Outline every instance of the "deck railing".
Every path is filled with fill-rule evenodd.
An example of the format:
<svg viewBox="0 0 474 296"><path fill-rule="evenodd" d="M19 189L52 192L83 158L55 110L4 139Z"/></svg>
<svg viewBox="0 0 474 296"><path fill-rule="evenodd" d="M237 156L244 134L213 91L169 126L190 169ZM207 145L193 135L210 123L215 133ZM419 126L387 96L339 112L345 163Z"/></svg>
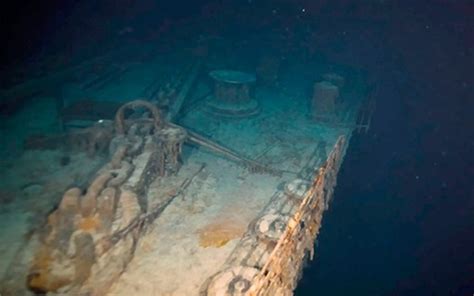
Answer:
<svg viewBox="0 0 474 296"><path fill-rule="evenodd" d="M341 162L344 151L345 141L345 137L341 136L337 141L326 162L319 170L317 174L313 180L312 185L305 195L296 212L289 221L285 230L269 257L267 261L257 276L252 280L252 285L246 294L250 296L267 295L291 295L301 274L303 264L307 256L311 260L314 254L314 241L318 235L324 210L328 207L336 182L337 172Z"/></svg>

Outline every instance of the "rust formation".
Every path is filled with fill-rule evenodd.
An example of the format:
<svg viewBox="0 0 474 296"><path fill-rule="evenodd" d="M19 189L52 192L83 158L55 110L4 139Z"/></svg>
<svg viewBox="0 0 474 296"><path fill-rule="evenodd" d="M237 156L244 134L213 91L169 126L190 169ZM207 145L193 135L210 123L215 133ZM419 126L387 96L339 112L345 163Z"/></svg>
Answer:
<svg viewBox="0 0 474 296"><path fill-rule="evenodd" d="M341 163L345 149L346 142L345 137L341 135L325 162L311 182L297 179L286 184L285 189L276 193L255 223L251 225L220 271L209 279L202 288L202 295L244 295L250 296L263 295L292 295L302 271L303 264L307 259L312 260L314 255L314 242L319 232L324 211L328 208L336 182L337 171ZM296 201L296 207L291 205ZM234 290L234 294L228 292Z"/></svg>
<svg viewBox="0 0 474 296"><path fill-rule="evenodd" d="M0 290L7 295L22 294L15 286L18 282L25 283L30 291L41 294L50 293L77 295L104 295L123 272L133 258L138 243L153 222L176 197L182 195L197 175L203 171L205 163L191 175L180 175L183 158L183 144L188 143L202 147L244 166L251 172L278 176L291 172L299 177L284 184L272 197L260 214L250 225L236 224L230 219L227 226L220 220L201 229L200 247L221 247L234 239L241 238L220 271L209 278L202 287L202 295L290 295L296 286L304 261L313 258L315 240L319 232L323 212L328 208L336 182L336 177L345 149L345 137L340 137L327 157L326 142L321 140L309 159L307 165L298 173L276 169L244 156L227 147L173 122L179 113L186 97L195 82L200 65L197 61L173 82L160 88L153 84L148 91L153 94L152 100L132 100L117 109L114 120L102 120L85 129L52 136L30 138L26 145L36 149L60 148L85 150L91 156L101 153L107 155L107 160L86 185L69 188L63 195L57 207L48 216L43 227L34 234L13 263L26 270L26 274L13 272L3 283L6 288ZM235 117L245 117L258 113L258 106L252 96L250 85L256 79L252 75L243 77L229 71L217 73L214 96L208 106L220 115ZM344 79L337 75L327 74L326 81L315 84L313 102L313 119L327 123L337 117L339 90L344 84ZM268 68L259 74L266 77L265 83L274 83L277 79L278 66L270 61ZM362 111L360 125L368 128L370 120ZM158 188L166 183L166 192Z"/></svg>
<svg viewBox="0 0 474 296"><path fill-rule="evenodd" d="M252 97L251 90L251 85L255 83L256 79L255 75L238 71L224 70L216 70L209 73L214 82L214 95L209 98L207 103L208 111L213 114L219 116L238 118L246 117L258 114L259 112L259 106L256 100Z"/></svg>
<svg viewBox="0 0 474 296"><path fill-rule="evenodd" d="M103 295L123 271L132 258L138 241L147 227L157 218L166 206L192 182L192 178L186 179L183 183L175 185L175 194L164 194L154 197L154 207L150 206L147 196L148 188L155 179L175 175L180 170L182 147L185 141L200 145L212 151L246 166L253 171L268 172L272 170L233 151L165 120L156 106L148 101L136 100L125 104L117 110L114 123L106 121L75 134L66 134L41 140L32 141L31 145L46 145L50 142L57 143L68 139L68 144L75 145L82 140L84 148L93 154L99 151L110 154L109 160L96 174L85 190L78 187L71 188L65 192L57 209L48 216L45 227L36 233L21 252L34 254L30 261L21 263L27 271L27 288L36 293L54 293ZM14 273L4 280L6 294L17 294L16 283L22 281L15 277L22 275ZM126 118L127 109L133 111L131 118Z"/></svg>
<svg viewBox="0 0 474 296"><path fill-rule="evenodd" d="M292 295L292 292L296 286L297 281L301 272L305 257L309 254L309 259L312 260L314 255L314 241L318 235L321 224L323 212L328 208L336 182L336 173L341 162L345 143L345 137L340 137L333 150L329 156L325 165L321 167L317 175L314 179L311 187L306 193L302 201L294 214L289 220L286 228L258 275L253 279L252 284L246 295Z"/></svg>

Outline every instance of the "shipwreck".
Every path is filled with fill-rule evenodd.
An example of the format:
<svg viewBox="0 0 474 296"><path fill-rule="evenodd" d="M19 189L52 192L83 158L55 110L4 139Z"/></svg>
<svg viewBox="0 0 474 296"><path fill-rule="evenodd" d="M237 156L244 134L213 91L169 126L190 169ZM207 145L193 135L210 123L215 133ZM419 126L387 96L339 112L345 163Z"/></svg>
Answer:
<svg viewBox="0 0 474 296"><path fill-rule="evenodd" d="M87 98L65 92L47 95L57 108L58 128L56 132L31 135L25 140L25 148L39 154L58 150L63 155L57 167L86 166L80 181L57 185L55 191L43 184L38 184L37 198L50 197L54 206L37 217L34 227L23 229L26 234L13 250L8 250L9 260L2 265L1 295L209 295L291 295L303 271L304 263L316 256L315 242L321 227L324 213L330 206L340 167L352 133L368 131L374 106L372 98L375 89L359 79L344 77L336 73L315 73L311 94L291 93L267 85L278 78L278 66L258 65L256 75L249 71L229 70L208 62L203 57L178 64L170 71L147 79L117 100L108 98L107 87L124 83L139 73L152 73L165 57L146 63L114 63L106 69L88 76L98 61L93 60L65 72L76 88L87 92ZM35 85L54 87L60 76L55 74L36 83L29 82L28 89ZM64 169L62 177L44 172L44 180L67 178L72 169ZM95 158L94 167L86 162Z"/></svg>

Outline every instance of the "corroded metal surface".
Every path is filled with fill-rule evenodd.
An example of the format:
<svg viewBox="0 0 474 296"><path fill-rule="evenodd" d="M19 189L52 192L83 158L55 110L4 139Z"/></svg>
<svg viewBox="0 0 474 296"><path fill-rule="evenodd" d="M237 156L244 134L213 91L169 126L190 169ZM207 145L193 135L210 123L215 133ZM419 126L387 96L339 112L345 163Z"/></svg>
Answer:
<svg viewBox="0 0 474 296"><path fill-rule="evenodd" d="M124 270L133 257L138 242L148 225L156 219L166 206L190 184L192 177L184 178L172 191L153 196L153 207L149 203L149 186L157 178L165 178L170 175L174 175L178 172L182 144L186 140L195 142L244 164L254 171L263 170L267 168L251 160L241 157L237 154L194 133L190 134L182 127L172 124L163 119L157 107L146 101L136 100L123 105L117 112L114 125L109 124L105 127L110 137L103 140L104 150L109 150L110 160L98 172L85 190L75 187L66 191L58 207L48 217L45 227L39 231L25 248L22 254L35 253L29 262L21 261L23 266L3 283L9 287L1 290L7 295L23 294L21 283L25 282L25 268L27 288L36 293L57 293L75 295L103 295ZM152 119L141 118L125 119L125 109L147 108Z"/></svg>
<svg viewBox="0 0 474 296"><path fill-rule="evenodd" d="M260 271L251 279L251 285L246 286L245 291L239 291L244 295L291 295L300 275L303 263L307 258L312 259L314 252L314 242L319 232L323 213L327 208L331 199L336 182L336 177L345 149L345 137L341 136L324 164L311 182L298 179L286 184L283 191L279 191L274 195L261 215L249 229L227 260L221 271L209 279L202 287L202 295L211 295L210 285L227 270L246 270L246 268L256 268ZM236 271L232 277L239 278L243 277Z"/></svg>
<svg viewBox="0 0 474 296"><path fill-rule="evenodd" d="M30 290L41 293L52 292L73 294L90 293L95 296L104 293L113 282L121 273L132 258L137 241L144 228L144 224L137 223L142 215L148 212L145 195L148 186L157 175L157 147L152 135L139 132L150 128L137 127L135 122L128 131L120 130L114 139L116 144L109 162L98 171L97 175L83 194L81 188L71 188L64 195L58 209L49 215L46 228L39 237L40 245L36 250L28 273L27 284Z"/></svg>
<svg viewBox="0 0 474 296"><path fill-rule="evenodd" d="M48 216L45 227L36 234L15 262L27 268L27 275L10 278L10 283L17 282L26 283L30 290L40 293L103 295L118 278L133 258L137 244L144 235L146 229L176 197L181 194L194 179L189 173L180 174L180 158L184 142L197 144L247 167L250 171L280 176L287 171L274 169L237 153L223 145L214 142L194 132L170 122L179 113L184 99L195 81L199 67L199 63L191 67L189 76L185 76L176 84L183 87L182 92L170 91L168 114L161 114L156 102L137 100L123 105L116 114L115 123L104 121L76 134L65 134L60 137L34 140L32 144L37 147L58 144L79 147L93 154L108 151L110 159L96 174L86 188L72 188L66 191L57 208ZM240 240L234 249L229 249L222 259L227 258L221 269L222 260L200 280L208 279L202 286L201 293L211 295L290 295L295 287L305 260L314 256L314 241L318 234L324 210L328 208L336 181L336 177L345 148L345 138L340 137L328 158L326 150L327 143L325 138L321 139L299 172L291 172L299 177L282 185L274 195L269 191L255 213L246 220L252 223L243 225L235 238ZM244 87L237 101L250 100L248 88ZM328 112L331 117L340 117L331 105ZM18 290L12 289L4 295L19 295ZM130 118L125 118L129 110L135 111Z"/></svg>
<svg viewBox="0 0 474 296"><path fill-rule="evenodd" d="M290 295L295 287L305 258L308 253L311 260L314 254L314 242L319 232L323 213L331 199L336 182L337 171L341 162L344 150L345 142L345 138L341 137L337 142L326 163L319 171L318 175L314 179L311 187L307 192L297 210L290 220L285 231L279 240L260 272L253 280L252 286L249 289L247 295Z"/></svg>
<svg viewBox="0 0 474 296"><path fill-rule="evenodd" d="M215 80L214 95L209 97L206 102L208 111L210 113L219 116L238 118L246 117L258 114L260 110L258 102L253 97L251 93L251 86L256 80L255 76L256 75L237 71L221 70L214 70L216 71L211 71L209 75Z"/></svg>

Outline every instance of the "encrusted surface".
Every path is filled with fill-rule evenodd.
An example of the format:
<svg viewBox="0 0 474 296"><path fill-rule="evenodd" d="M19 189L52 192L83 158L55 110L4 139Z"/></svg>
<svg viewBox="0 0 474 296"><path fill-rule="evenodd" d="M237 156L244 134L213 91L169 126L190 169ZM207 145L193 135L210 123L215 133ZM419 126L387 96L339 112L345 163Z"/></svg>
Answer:
<svg viewBox="0 0 474 296"><path fill-rule="evenodd" d="M324 164L327 154L340 135L350 135L351 128L330 126L310 120L309 95L298 93L289 94L282 90L257 89L252 107L258 102L259 115L249 118L222 119L211 116L205 103L196 99L192 112L180 114L179 108L168 114L180 115L179 126L165 121L152 106L135 102L121 110L133 110L145 106L151 118L145 112L129 115L124 112L118 115L118 123L95 131L82 142L76 142L92 157L98 157L109 150L108 164L95 164L78 183L71 178L63 185L59 175L45 182L27 184L21 188L26 195L43 197L42 192L54 192L58 195L57 208L50 213L46 222L48 227L33 233L32 238L12 261L30 271L27 275L6 277L2 283L25 283L38 292L54 292L66 294L117 295L197 295L204 292L216 275L231 270L238 279L230 279L234 292L243 294L251 288L259 293L275 295L290 294L304 257L301 250L310 250L320 220L319 211L314 221L307 221L307 229L297 229L298 237L303 243L294 247L295 255L284 254L297 262L290 267L283 262L273 265L272 253L286 245L278 242L285 234L287 223L297 212L310 187L314 172ZM262 268L275 276L275 287L270 287L265 277L258 276L263 288L247 285ZM56 155L59 165L87 166L91 159L72 160ZM331 190L328 186L326 197L318 200L317 207L320 212L329 205ZM175 98L184 103L184 97L174 95L169 98L156 95L160 107L168 98L168 108ZM237 271L251 267L250 278L243 282ZM8 200L16 193L1 189L2 198ZM182 147L184 140L199 145L200 149ZM169 93L178 92L181 82L170 86ZM158 134L166 130L178 132L171 142L169 133ZM205 83L199 82L197 88L209 92ZM23 294L14 289L5 295ZM180 81L193 81L184 74ZM33 172L37 178L42 174L39 170ZM20 268L16 266L15 274L21 275ZM193 77L197 76L197 68L193 67ZM277 75L277 70L271 69L271 76ZM186 88L188 93L192 83L188 82ZM331 171L330 179L334 177L337 171ZM278 272L284 270L285 276Z"/></svg>

